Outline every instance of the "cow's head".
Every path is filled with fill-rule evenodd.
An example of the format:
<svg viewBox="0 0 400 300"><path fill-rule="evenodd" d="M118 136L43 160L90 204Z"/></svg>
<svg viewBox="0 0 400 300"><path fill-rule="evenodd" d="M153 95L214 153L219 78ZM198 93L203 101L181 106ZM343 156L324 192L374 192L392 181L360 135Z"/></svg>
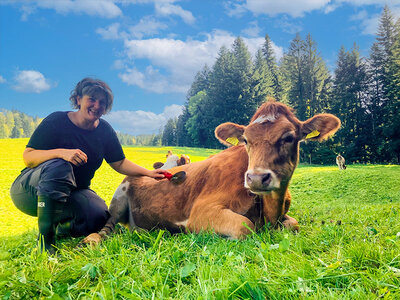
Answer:
<svg viewBox="0 0 400 300"><path fill-rule="evenodd" d="M178 166L185 165L185 164L189 164L191 161L189 156L187 155L182 154L180 157L180 158L177 163Z"/></svg>
<svg viewBox="0 0 400 300"><path fill-rule="evenodd" d="M270 100L262 105L257 111L251 120L249 126L244 126L232 123L224 123L218 126L215 131L216 137L224 144L230 146L244 144L247 150L249 158L248 168L245 174L245 187L249 189L256 194L266 194L275 190L286 190L286 189L298 162L299 152L299 143L303 140L315 140L322 141L336 132L340 126L340 120L332 114L319 114L303 122L299 121L295 116L290 108L281 103Z"/></svg>

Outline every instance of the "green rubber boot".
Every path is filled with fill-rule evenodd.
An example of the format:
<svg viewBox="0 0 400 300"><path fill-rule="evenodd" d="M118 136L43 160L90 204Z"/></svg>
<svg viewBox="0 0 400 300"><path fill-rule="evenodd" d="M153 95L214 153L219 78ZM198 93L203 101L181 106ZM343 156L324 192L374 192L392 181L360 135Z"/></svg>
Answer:
<svg viewBox="0 0 400 300"><path fill-rule="evenodd" d="M55 241L55 220L57 212L55 209L56 203L57 201L46 196L38 196L38 206L37 210L39 233L39 249L42 251L47 251L52 254L55 253L55 247L54 249Z"/></svg>

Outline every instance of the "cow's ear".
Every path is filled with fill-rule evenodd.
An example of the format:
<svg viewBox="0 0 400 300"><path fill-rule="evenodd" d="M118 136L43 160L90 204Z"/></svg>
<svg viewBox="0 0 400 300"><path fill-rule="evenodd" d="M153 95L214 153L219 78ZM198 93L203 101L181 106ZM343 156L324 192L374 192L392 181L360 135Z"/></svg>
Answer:
<svg viewBox="0 0 400 300"><path fill-rule="evenodd" d="M227 146L232 146L237 145L244 144L244 140L243 135L245 127L245 126L240 125L233 123L228 122L220 125L215 129L215 135L219 141L223 144Z"/></svg>
<svg viewBox="0 0 400 300"><path fill-rule="evenodd" d="M339 128L341 124L340 120L335 116L331 114L320 114L313 117L302 123L301 132L301 138L307 140L316 140L320 141L326 139L330 136L334 134Z"/></svg>

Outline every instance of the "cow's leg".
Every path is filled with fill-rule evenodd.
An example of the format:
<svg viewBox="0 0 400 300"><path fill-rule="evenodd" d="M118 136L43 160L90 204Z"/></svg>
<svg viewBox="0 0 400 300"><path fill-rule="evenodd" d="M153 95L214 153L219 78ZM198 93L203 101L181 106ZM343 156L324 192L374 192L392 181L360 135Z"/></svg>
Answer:
<svg viewBox="0 0 400 300"><path fill-rule="evenodd" d="M281 222L283 226L290 230L297 231L299 231L299 225L296 219L285 214L281 218Z"/></svg>
<svg viewBox="0 0 400 300"><path fill-rule="evenodd" d="M103 228L97 233L92 233L82 240L82 243L87 244L97 244L99 243L114 231L116 224L120 222L125 224L129 223L129 205L128 201L129 199L126 192L128 187L127 188L128 182L121 184L117 189L110 204L109 209L110 216L107 221Z"/></svg>
<svg viewBox="0 0 400 300"><path fill-rule="evenodd" d="M212 204L205 204L205 201L197 201L194 205L191 211L186 228L190 231L197 232L205 230L212 230L219 234L226 236L233 239L242 239L256 228L253 223L248 218L222 206L217 204L208 198L206 202Z"/></svg>
<svg viewBox="0 0 400 300"><path fill-rule="evenodd" d="M287 190L285 195L284 204L284 212L283 216L280 217L280 221L283 226L291 230L295 231L299 231L299 226L297 220L292 217L288 216L287 213L289 210L291 203L291 195L289 191L290 190Z"/></svg>

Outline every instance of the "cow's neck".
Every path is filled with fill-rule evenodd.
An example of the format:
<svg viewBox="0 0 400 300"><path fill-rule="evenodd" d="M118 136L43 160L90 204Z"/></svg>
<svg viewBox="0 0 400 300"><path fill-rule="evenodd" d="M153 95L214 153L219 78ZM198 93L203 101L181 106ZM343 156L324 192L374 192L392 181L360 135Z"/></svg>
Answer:
<svg viewBox="0 0 400 300"><path fill-rule="evenodd" d="M287 187L284 188L276 191L275 191L263 196L263 216L265 219L266 223L271 223L271 225L275 226L280 218L285 212L285 197L287 189Z"/></svg>

